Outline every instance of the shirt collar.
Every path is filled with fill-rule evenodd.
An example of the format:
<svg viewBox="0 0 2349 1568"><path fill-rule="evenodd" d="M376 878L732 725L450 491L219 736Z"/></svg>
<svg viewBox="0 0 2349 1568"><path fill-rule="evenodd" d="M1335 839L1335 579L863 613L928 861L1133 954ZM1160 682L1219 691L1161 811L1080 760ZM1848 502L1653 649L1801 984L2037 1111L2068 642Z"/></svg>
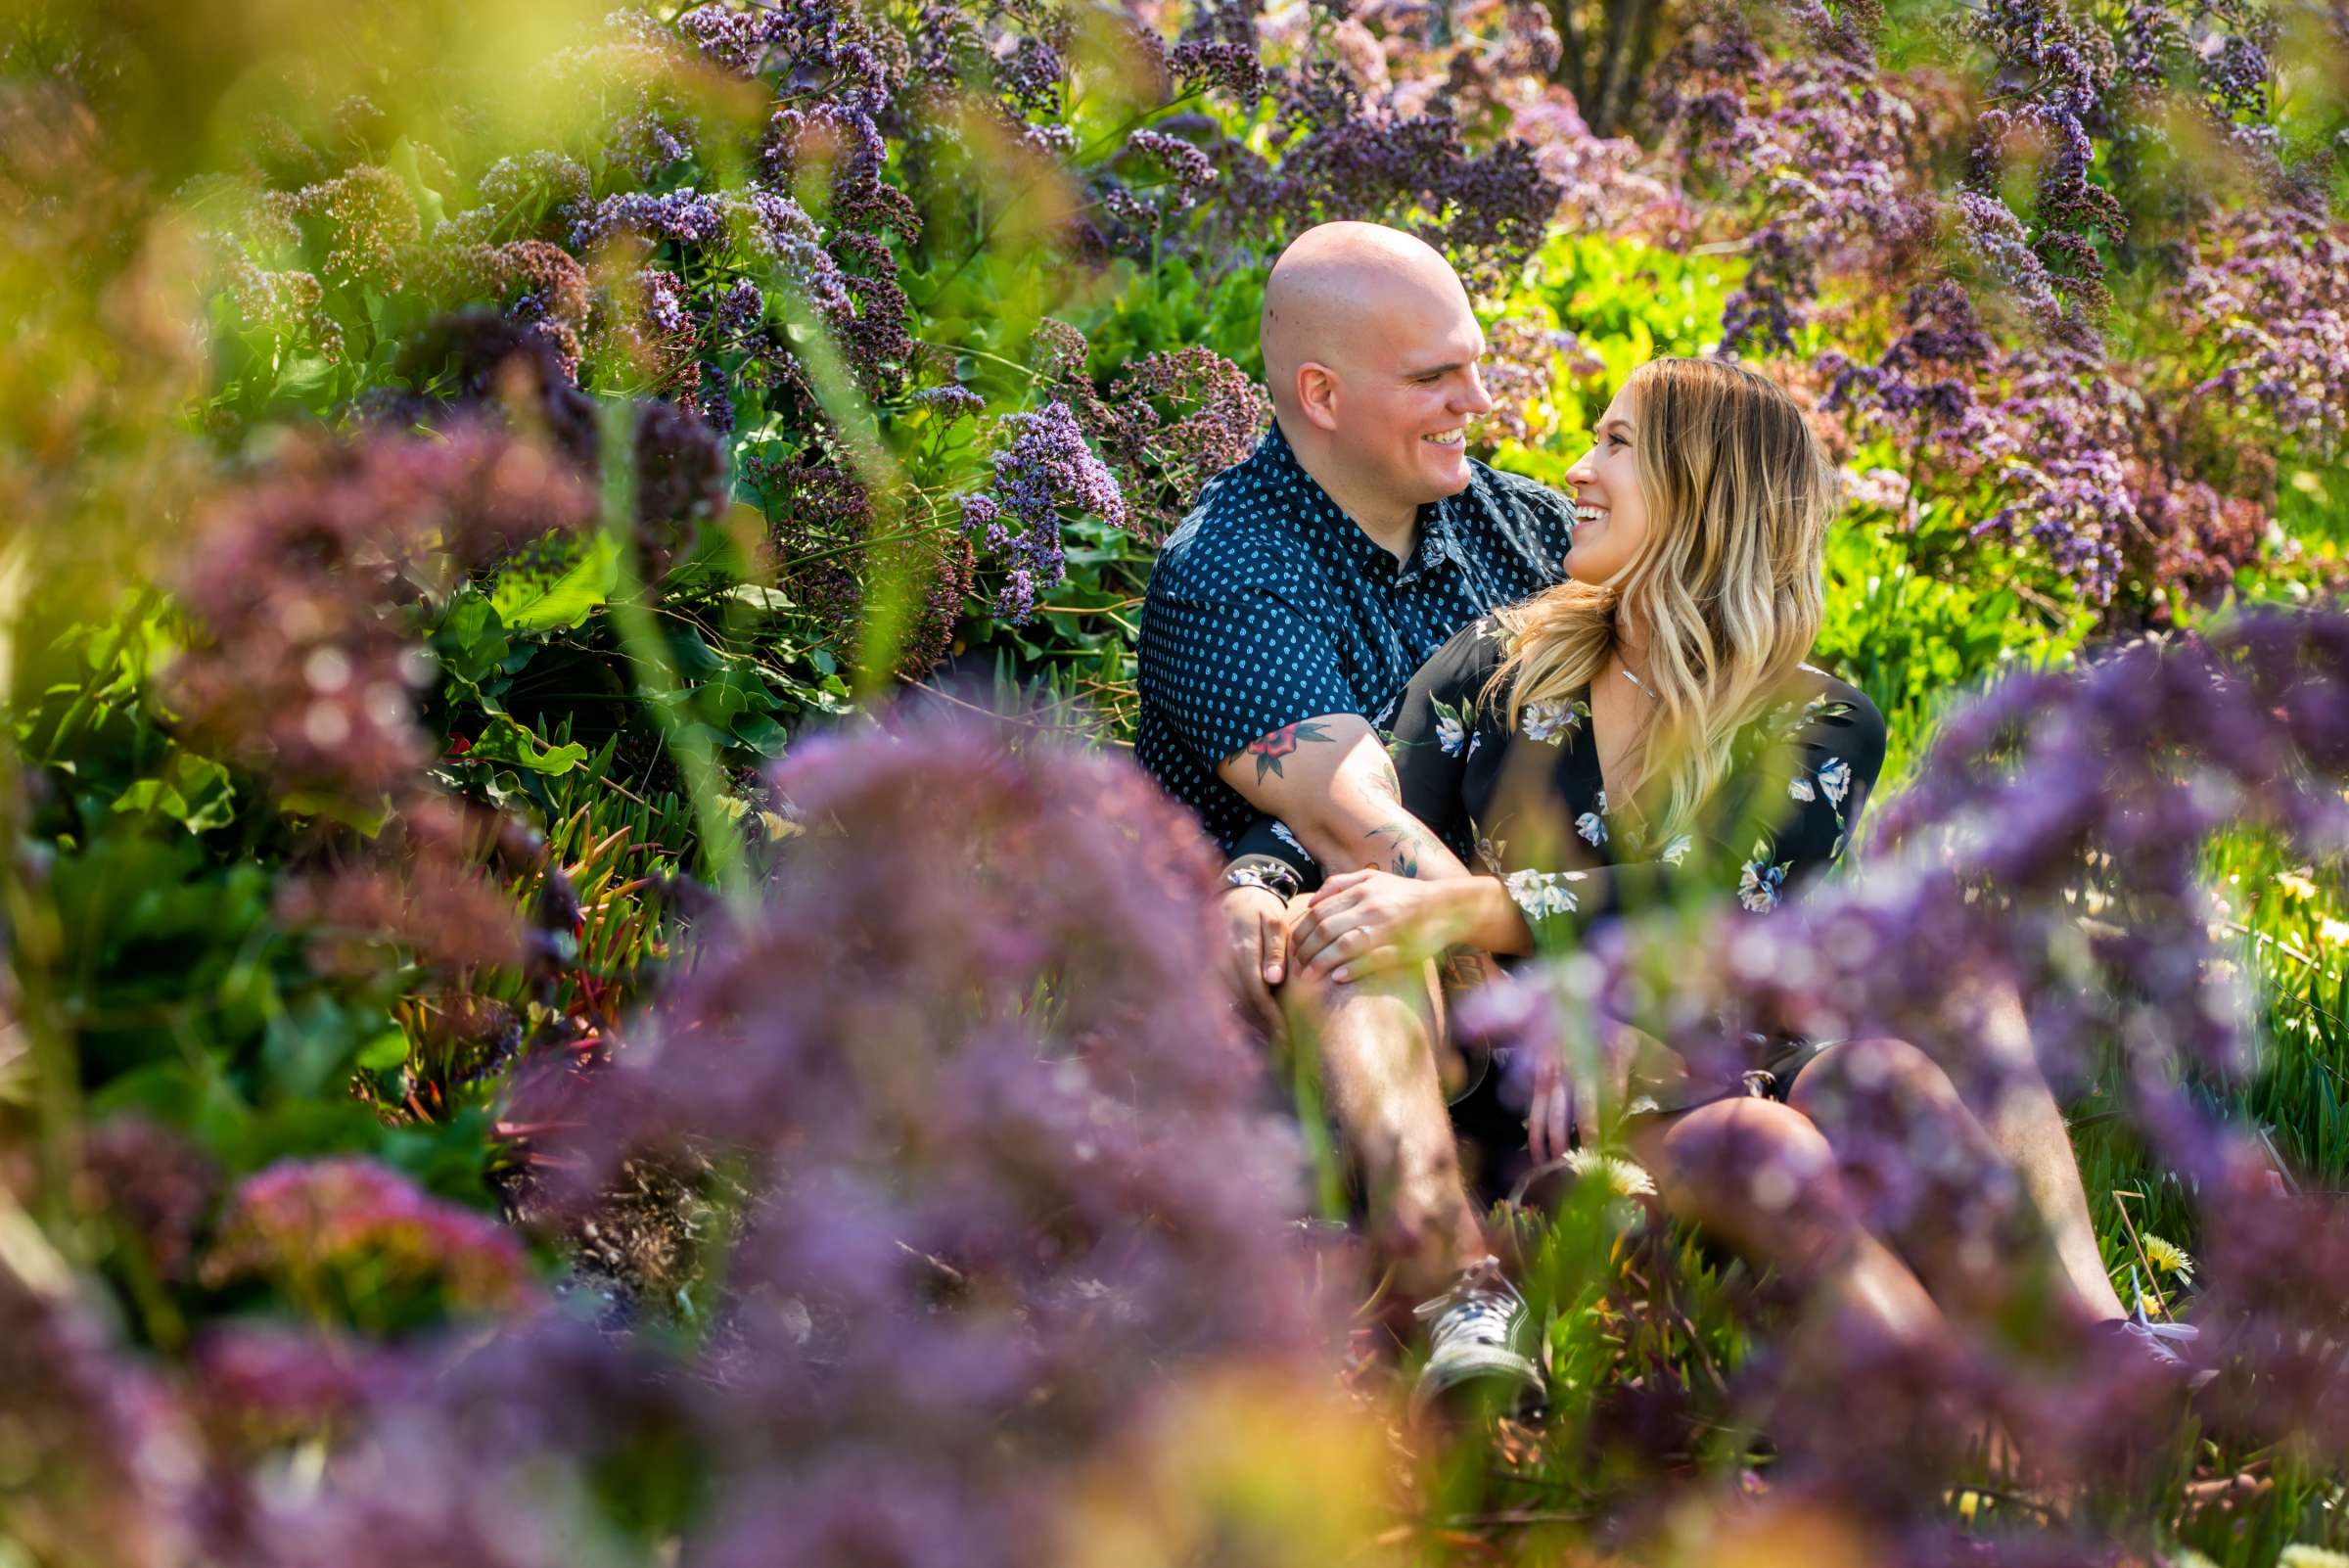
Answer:
<svg viewBox="0 0 2349 1568"><path fill-rule="evenodd" d="M1453 518L1456 495L1420 506L1416 521L1416 542L1412 553L1400 563L1351 520L1299 461L1275 418L1259 446L1255 459L1267 465L1267 477L1289 480L1305 499L1308 520L1338 537L1358 572L1367 575L1381 569L1401 581L1409 581L1459 559Z"/></svg>

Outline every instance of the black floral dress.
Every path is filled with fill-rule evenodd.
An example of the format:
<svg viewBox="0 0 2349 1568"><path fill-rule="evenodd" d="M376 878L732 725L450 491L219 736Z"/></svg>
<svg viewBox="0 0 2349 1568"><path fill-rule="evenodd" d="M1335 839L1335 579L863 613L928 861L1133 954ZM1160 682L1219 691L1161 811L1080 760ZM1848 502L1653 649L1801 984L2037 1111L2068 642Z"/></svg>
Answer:
<svg viewBox="0 0 2349 1568"><path fill-rule="evenodd" d="M1562 699L1526 704L1513 730L1508 725L1505 688L1493 680L1510 651L1503 628L1490 616L1470 624L1434 655L1414 677L1401 702L1390 743L1405 806L1471 868L1501 877L1544 950L1579 942L1591 925L1626 909L1691 898L1732 894L1744 909L1765 915L1840 856L1882 764L1886 737L1882 717L1865 693L1822 671L1802 666L1780 699L1762 709L1734 737L1728 769L1690 832L1658 843L1639 834L1637 803L1609 803L1592 735L1588 686Z"/></svg>
<svg viewBox="0 0 2349 1568"><path fill-rule="evenodd" d="M1660 843L1641 836L1635 803L1609 803L1590 728L1590 687L1551 702L1527 702L1510 731L1507 689L1493 679L1511 648L1497 619L1469 624L1421 667L1398 710L1391 747L1405 809L1426 822L1469 868L1502 878L1540 945L1550 949L1626 908L1723 892L1753 913L1767 913L1838 858L1884 763L1884 718L1865 692L1805 664L1780 697L1756 713L1732 740L1728 770L1688 832Z"/></svg>

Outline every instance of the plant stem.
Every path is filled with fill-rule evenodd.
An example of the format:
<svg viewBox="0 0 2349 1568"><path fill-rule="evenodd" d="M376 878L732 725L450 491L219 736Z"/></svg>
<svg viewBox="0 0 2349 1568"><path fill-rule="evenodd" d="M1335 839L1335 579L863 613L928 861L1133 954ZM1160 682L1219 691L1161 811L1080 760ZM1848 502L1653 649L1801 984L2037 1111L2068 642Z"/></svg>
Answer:
<svg viewBox="0 0 2349 1568"><path fill-rule="evenodd" d="M662 697L683 693L684 687L668 645L660 633L636 569L634 439L634 406L623 400L611 400L601 409L603 525L616 548L618 582L610 607L622 651L635 670L637 692L679 769L692 809L707 873L730 902L747 903L751 895L739 835L717 803L726 792L712 745L698 725L680 724Z"/></svg>

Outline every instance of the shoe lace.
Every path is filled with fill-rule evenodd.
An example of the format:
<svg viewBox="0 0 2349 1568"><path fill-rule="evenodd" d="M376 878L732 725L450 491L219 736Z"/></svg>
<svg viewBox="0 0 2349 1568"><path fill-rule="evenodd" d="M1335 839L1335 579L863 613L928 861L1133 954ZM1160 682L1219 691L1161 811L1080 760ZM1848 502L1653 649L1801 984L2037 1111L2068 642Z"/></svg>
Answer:
<svg viewBox="0 0 2349 1568"><path fill-rule="evenodd" d="M1515 1321L1525 1310L1523 1300L1500 1271L1497 1260L1489 1256L1468 1267L1449 1291L1414 1308L1415 1316L1432 1320L1429 1331L1431 1348L1456 1341L1507 1345Z"/></svg>

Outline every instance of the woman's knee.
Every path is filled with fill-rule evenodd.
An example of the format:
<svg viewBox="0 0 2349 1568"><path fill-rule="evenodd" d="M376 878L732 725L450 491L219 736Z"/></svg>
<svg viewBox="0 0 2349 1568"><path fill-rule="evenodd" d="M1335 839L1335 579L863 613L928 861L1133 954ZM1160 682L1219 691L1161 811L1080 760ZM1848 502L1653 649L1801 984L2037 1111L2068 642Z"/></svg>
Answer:
<svg viewBox="0 0 2349 1568"><path fill-rule="evenodd" d="M1759 1227L1775 1226L1794 1215L1832 1219L1843 1212L1834 1153L1819 1128L1793 1107L1760 1099L1740 1097L1704 1106L1681 1116L1663 1135L1655 1155L1667 1205L1697 1222L1727 1229L1732 1240L1748 1239Z"/></svg>
<svg viewBox="0 0 2349 1568"><path fill-rule="evenodd" d="M1954 1084L1941 1067L1913 1044L1899 1038L1883 1038L1845 1041L1822 1052L1799 1073L1788 1094L1788 1104L1815 1123L1832 1127L1862 1105L1887 1102L1958 1106L1961 1103Z"/></svg>

